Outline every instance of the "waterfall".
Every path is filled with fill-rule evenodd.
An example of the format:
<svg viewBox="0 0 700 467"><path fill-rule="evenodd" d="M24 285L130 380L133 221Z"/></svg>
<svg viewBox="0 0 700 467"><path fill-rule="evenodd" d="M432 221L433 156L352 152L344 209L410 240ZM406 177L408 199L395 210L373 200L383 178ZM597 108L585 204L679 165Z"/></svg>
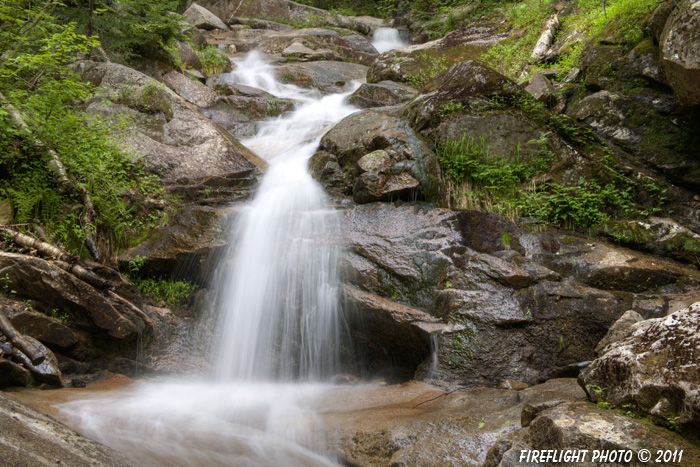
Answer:
<svg viewBox="0 0 700 467"><path fill-rule="evenodd" d="M374 31L372 44L379 53L383 53L390 50L407 45L400 37L398 30L393 28L379 28Z"/></svg>
<svg viewBox="0 0 700 467"><path fill-rule="evenodd" d="M323 466L336 464L318 453L324 448L323 433L314 406L329 386L321 384L337 371L338 347L343 334L338 295L338 275L340 215L329 207L321 186L308 174L308 163L325 131L356 109L343 103L347 94L321 96L316 92L277 82L273 68L254 52L236 64L236 71L220 77L226 81L258 87L277 96L298 100L295 111L258 125L258 135L242 142L271 164L253 200L244 207L232 231L230 257L222 263L216 284L220 314L217 326L220 335L214 363L215 381L164 380L138 383L115 392L60 405L61 416L82 433L128 455L140 465L175 466Z"/></svg>
<svg viewBox="0 0 700 467"><path fill-rule="evenodd" d="M233 261L218 281L216 289L220 291L221 313L218 327L221 332L215 367L217 377L224 380L280 380L329 378L336 369L342 322L339 315L338 292L338 275L340 220L338 213L328 207L323 190L308 172L308 160L313 154L322 135L328 127L356 109L344 104L345 93L315 99L298 87L277 83L271 67L263 62L257 54L252 54L224 79L232 82L256 86L278 96L295 98L301 102L292 114L260 124L257 136L241 142L271 163L256 195L237 222L239 227L231 239Z"/></svg>

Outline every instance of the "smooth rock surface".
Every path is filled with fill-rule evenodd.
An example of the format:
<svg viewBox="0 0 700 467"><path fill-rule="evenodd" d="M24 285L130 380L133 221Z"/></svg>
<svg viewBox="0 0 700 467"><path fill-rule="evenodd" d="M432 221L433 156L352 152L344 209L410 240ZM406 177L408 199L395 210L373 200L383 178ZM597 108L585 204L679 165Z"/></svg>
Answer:
<svg viewBox="0 0 700 467"><path fill-rule="evenodd" d="M62 424L47 416L42 414L15 400L10 396L0 393L0 457L4 467L17 467L59 465L82 467L135 467L135 465L113 450L80 435Z"/></svg>

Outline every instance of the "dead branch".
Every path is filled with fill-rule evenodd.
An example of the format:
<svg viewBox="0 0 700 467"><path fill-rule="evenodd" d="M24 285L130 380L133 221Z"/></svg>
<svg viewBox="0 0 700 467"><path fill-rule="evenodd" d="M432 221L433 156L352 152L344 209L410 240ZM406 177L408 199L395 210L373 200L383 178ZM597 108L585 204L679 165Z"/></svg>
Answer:
<svg viewBox="0 0 700 467"><path fill-rule="evenodd" d="M2 309L0 309L0 330L10 342L28 358L34 366L41 364L45 359L43 352L32 343L26 340L14 327L7 317Z"/></svg>
<svg viewBox="0 0 700 467"><path fill-rule="evenodd" d="M460 390L464 389L466 388L461 386L457 388L447 392L443 392L443 393L433 398L421 402L413 407L414 409L419 407L420 406L429 402L431 402L447 395L451 394Z"/></svg>

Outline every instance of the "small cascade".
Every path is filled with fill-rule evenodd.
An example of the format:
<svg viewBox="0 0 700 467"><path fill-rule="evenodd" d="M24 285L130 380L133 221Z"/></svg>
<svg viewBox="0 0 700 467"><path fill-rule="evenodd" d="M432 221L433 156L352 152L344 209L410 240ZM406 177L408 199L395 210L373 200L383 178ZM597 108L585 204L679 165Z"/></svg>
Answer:
<svg viewBox="0 0 700 467"><path fill-rule="evenodd" d="M423 379L429 381L433 379L435 369L437 368L438 362L438 337L437 333L431 333L430 336L430 359L429 366Z"/></svg>
<svg viewBox="0 0 700 467"><path fill-rule="evenodd" d="M387 51L407 45L407 43L401 39L400 35L398 30L393 28L379 28L374 31L372 44L379 53L383 53Z"/></svg>

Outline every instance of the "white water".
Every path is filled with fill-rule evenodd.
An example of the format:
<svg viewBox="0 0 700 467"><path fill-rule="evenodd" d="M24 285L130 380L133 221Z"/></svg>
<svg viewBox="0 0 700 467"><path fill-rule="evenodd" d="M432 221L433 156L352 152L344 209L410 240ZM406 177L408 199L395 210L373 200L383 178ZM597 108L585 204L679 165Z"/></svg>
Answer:
<svg viewBox="0 0 700 467"><path fill-rule="evenodd" d="M256 137L242 142L271 163L256 196L238 222L242 227L230 242L235 248L235 262L217 286L222 291L221 338L216 365L216 375L223 380L289 380L295 378L317 380L331 377L337 370L337 356L342 324L339 316L338 275L340 220L337 213L328 207L322 188L312 178L308 170L308 160L313 154L323 133L334 123L356 110L344 104L345 93L316 99L310 98L296 87L277 83L270 68L253 53L229 77L232 81L256 86L274 94L303 100L301 107L290 115L262 124Z"/></svg>
<svg viewBox="0 0 700 467"><path fill-rule="evenodd" d="M407 43L400 38L399 31L393 28L379 28L374 31L372 44L379 53L381 53L400 47L407 45Z"/></svg>
<svg viewBox="0 0 700 467"><path fill-rule="evenodd" d="M261 124L257 136L242 142L271 164L254 199L245 208L232 239L232 259L224 263L218 287L221 312L218 327L221 333L214 367L217 382L175 381L141 383L98 398L71 402L61 406L61 414L81 432L132 457L139 465L226 466L302 466L333 465L329 460L314 452L322 449L323 437L313 405L328 387L318 381L327 380L337 371L338 343L342 333L342 321L339 314L337 265L339 253L340 218L327 204L322 188L309 175L307 165L324 131L355 109L344 104L346 94L319 97L299 88L276 82L270 66L253 52L226 79L260 88L278 96L297 99L300 103L292 114ZM317 381L313 383L291 384L291 380Z"/></svg>

